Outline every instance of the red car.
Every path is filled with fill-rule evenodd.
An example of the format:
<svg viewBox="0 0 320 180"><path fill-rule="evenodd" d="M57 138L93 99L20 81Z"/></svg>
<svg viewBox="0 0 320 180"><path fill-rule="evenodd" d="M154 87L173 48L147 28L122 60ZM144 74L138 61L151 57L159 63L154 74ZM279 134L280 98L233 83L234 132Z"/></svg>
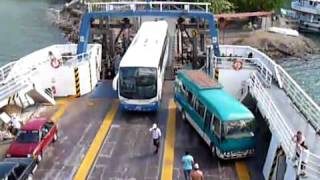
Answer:
<svg viewBox="0 0 320 180"><path fill-rule="evenodd" d="M31 157L35 158L38 162L41 161L43 152L47 148L49 144L57 140L58 136L57 135L58 132L56 124L46 118L39 118L30 121L23 126L19 131L17 136L14 142L10 146L7 152L6 157Z"/></svg>

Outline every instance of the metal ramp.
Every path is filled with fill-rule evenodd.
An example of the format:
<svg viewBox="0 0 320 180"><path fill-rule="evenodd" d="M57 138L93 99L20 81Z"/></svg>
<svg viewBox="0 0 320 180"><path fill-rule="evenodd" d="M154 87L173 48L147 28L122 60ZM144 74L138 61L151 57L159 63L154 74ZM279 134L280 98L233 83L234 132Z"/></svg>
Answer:
<svg viewBox="0 0 320 180"><path fill-rule="evenodd" d="M9 104L11 99L19 93L21 93L32 96L35 101L40 100L39 102L44 102L49 103L54 105L55 101L52 95L49 91L44 88L40 88L41 86L34 82L33 82L32 78L35 73L37 73L38 68L41 68L41 65L48 63L49 59L45 59L39 61L35 63L24 62L23 60L19 60L8 64L0 68L1 75L0 78L0 108L5 106ZM24 106L22 102L19 106Z"/></svg>

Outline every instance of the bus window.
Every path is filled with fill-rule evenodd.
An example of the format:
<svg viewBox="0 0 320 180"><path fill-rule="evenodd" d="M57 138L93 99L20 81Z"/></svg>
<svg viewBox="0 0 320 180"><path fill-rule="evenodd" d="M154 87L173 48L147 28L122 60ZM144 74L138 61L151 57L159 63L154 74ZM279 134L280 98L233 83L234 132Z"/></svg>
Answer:
<svg viewBox="0 0 320 180"><path fill-rule="evenodd" d="M210 126L212 117L212 113L210 111L206 110L205 123L205 125L206 129L210 129Z"/></svg>
<svg viewBox="0 0 320 180"><path fill-rule="evenodd" d="M215 117L214 116L213 125L212 127L214 132L220 139L221 135L221 124L219 119Z"/></svg>
<svg viewBox="0 0 320 180"><path fill-rule="evenodd" d="M196 109L199 115L203 118L206 118L204 116L205 108L203 104L199 101L198 100L198 105Z"/></svg>
<svg viewBox="0 0 320 180"><path fill-rule="evenodd" d="M192 97L193 97L192 93L188 90L186 90L187 92L187 97L189 104L192 104Z"/></svg>

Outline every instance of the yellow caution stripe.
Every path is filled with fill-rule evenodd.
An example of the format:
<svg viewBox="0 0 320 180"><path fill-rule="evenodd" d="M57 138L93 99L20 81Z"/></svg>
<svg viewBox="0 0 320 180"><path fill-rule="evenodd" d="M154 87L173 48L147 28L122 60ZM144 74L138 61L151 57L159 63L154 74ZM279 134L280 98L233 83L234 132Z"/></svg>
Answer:
<svg viewBox="0 0 320 180"><path fill-rule="evenodd" d="M59 104L59 109L55 112L51 118L52 121L56 123L58 123L60 120L62 116L65 112L65 111L68 106L69 102L72 98L69 98L65 99L61 99L57 101L58 106Z"/></svg>
<svg viewBox="0 0 320 180"><path fill-rule="evenodd" d="M79 70L77 66L75 69L74 67L75 82L76 96L76 97L80 97L81 94L80 89L80 83Z"/></svg>
<svg viewBox="0 0 320 180"><path fill-rule="evenodd" d="M99 151L108 132L114 118L117 112L119 104L117 100L112 103L112 107L105 117L101 125L99 130L96 135L87 152L79 168L74 177L74 180L82 180L86 179L93 164Z"/></svg>
<svg viewBox="0 0 320 180"><path fill-rule="evenodd" d="M169 180L173 179L174 156L175 139L176 131L176 105L172 99L171 99L169 103L169 113L167 123L167 127L165 140L164 153L162 163L161 180Z"/></svg>
<svg viewBox="0 0 320 180"><path fill-rule="evenodd" d="M250 180L249 172L247 167L244 161L238 161L235 163L236 169L236 170L239 180Z"/></svg>

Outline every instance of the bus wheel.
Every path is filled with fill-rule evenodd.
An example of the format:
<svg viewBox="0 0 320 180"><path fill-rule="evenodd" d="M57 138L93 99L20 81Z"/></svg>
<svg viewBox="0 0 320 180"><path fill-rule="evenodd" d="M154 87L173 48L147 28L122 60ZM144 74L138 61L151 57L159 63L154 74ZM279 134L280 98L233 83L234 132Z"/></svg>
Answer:
<svg viewBox="0 0 320 180"><path fill-rule="evenodd" d="M211 149L212 155L213 157L217 157L217 155L216 150L214 145L211 145Z"/></svg>
<svg viewBox="0 0 320 180"><path fill-rule="evenodd" d="M182 115L182 118L185 122L186 120L186 114L183 110L181 111Z"/></svg>

